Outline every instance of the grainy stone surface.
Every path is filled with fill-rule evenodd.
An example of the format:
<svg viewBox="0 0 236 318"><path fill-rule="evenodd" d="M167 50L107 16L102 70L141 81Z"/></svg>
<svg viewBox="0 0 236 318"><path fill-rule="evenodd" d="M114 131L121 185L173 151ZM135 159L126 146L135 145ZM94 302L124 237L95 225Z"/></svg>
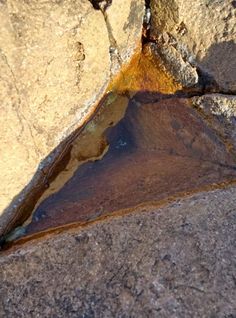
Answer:
<svg viewBox="0 0 236 318"><path fill-rule="evenodd" d="M159 38L155 44L152 44L153 51L156 56L162 60L166 68L175 79L177 83L186 88L195 86L199 83L199 78L196 67L192 66L188 61L184 60L180 52L173 46L167 42L165 42L165 38L168 38L168 36L164 36Z"/></svg>
<svg viewBox="0 0 236 318"><path fill-rule="evenodd" d="M230 318L236 316L236 291L235 287L236 263L235 257L236 249L235 243L236 239L236 187L199 194L188 198L176 201L162 208L148 207L142 209L137 213L111 219L91 225L81 230L76 230L46 239L40 242L28 243L18 250L1 254L0 261L0 317L134 317L205 317Z"/></svg>
<svg viewBox="0 0 236 318"><path fill-rule="evenodd" d="M111 54L112 66L112 72L117 72L117 54L123 63L125 63L130 60L133 54L137 49L141 47L141 33L143 24L144 8L144 0L131 0L127 1L123 0L112 0L112 4L108 7L106 11L106 15L108 30L110 29ZM111 51L116 48L115 52Z"/></svg>
<svg viewBox="0 0 236 318"><path fill-rule="evenodd" d="M207 76L217 89L227 92L236 92L236 26L235 22L236 16L236 12L235 1L229 0L220 1L208 0L194 0L196 1L172 0L168 1L162 0L151 0L152 17L151 21L152 25L151 35L158 38L160 50L165 57L170 67L174 73L178 80L178 73L175 69L177 65L185 63L193 66L193 72L195 66L201 70L205 77Z"/></svg>
<svg viewBox="0 0 236 318"><path fill-rule="evenodd" d="M135 9L133 1L113 1L107 14L110 22L109 28L102 12L94 9L91 3L87 0L75 1L71 0L53 1L36 0L30 1L9 0L0 2L0 66L1 70L0 85L0 165L1 173L0 194L0 214L8 207L14 197L29 183L41 161L71 133L77 128L82 125L86 118L94 111L96 104L104 93L114 71L112 67L117 71L123 63L127 63L131 55L140 44L144 6L142 0L135 1ZM118 54L116 47L121 51L119 59L114 61L111 55L112 39L116 41L115 54ZM124 32L115 29L115 22L118 18L120 27L125 28ZM119 2L120 10L112 9Z"/></svg>
<svg viewBox="0 0 236 318"><path fill-rule="evenodd" d="M200 110L206 117L209 121L211 126L220 133L223 138L231 143L232 143L234 149L236 149L236 95L212 94L207 94L200 97L196 97L192 98L192 102L193 106Z"/></svg>

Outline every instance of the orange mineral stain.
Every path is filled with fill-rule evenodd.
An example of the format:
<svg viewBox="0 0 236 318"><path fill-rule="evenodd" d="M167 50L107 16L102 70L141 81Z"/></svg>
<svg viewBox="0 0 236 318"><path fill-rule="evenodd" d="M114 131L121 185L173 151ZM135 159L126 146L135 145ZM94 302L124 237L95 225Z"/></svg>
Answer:
<svg viewBox="0 0 236 318"><path fill-rule="evenodd" d="M126 92L135 93L139 91L158 92L164 94L172 94L177 91L182 89L181 85L177 83L169 73L168 73L160 59L153 53L150 45L145 45L141 52L136 53L128 64L122 67L121 71L119 73L111 82L108 88L108 92L110 90L115 91L119 94Z"/></svg>

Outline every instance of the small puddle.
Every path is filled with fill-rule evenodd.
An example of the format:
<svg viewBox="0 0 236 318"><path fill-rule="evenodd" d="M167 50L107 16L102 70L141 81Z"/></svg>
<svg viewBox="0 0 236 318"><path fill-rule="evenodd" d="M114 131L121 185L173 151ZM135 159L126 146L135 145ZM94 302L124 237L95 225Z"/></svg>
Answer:
<svg viewBox="0 0 236 318"><path fill-rule="evenodd" d="M157 202L172 196L191 191L199 191L207 186L225 182L230 182L236 179L236 163L234 158L217 134L191 105L188 99L171 94L180 88L158 64L153 71L153 64L157 61L145 55L130 64L127 71L118 75L124 77L111 85L117 93L109 93L103 101L103 105L74 142L70 155L70 159L66 167L53 181L38 202L31 216L19 230L20 235L27 237L40 232L77 222L87 222L103 216L147 202ZM19 235L14 232L9 237L9 241L16 239ZM153 72L160 72L149 76ZM148 92L144 90L148 87Z"/></svg>
<svg viewBox="0 0 236 318"><path fill-rule="evenodd" d="M225 146L201 118L197 112L189 107L187 100L176 98L164 99L154 103L144 103L145 95L129 100L128 108L124 117L115 127L107 128L101 141L102 147L109 144L103 159L85 163L79 167L69 181L57 192L51 195L40 204L35 211L31 221L26 227L26 235L56 227L69 223L87 221L112 212L138 205L145 202L160 200L178 193L200 188L207 185L235 179L236 175L235 163L232 156L228 153Z"/></svg>

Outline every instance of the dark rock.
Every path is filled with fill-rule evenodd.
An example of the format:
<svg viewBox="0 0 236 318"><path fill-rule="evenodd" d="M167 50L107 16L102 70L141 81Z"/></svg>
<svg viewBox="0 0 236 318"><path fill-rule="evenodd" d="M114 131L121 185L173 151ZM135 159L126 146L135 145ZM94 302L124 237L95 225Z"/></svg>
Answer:
<svg viewBox="0 0 236 318"><path fill-rule="evenodd" d="M126 216L113 218L86 227L31 243L27 243L16 250L2 253L0 260L0 317L133 317L235 317L236 313L235 301L236 297L235 283L236 223L236 187L200 194L174 202L163 208L147 207Z"/></svg>

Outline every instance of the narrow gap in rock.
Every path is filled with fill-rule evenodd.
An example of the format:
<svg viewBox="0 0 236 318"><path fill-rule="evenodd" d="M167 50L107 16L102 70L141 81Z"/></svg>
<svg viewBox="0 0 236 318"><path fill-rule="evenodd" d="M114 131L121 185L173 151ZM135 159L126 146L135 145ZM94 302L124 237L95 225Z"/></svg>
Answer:
<svg viewBox="0 0 236 318"><path fill-rule="evenodd" d="M122 63L122 59L119 50L119 46L118 48L117 42L113 34L112 27L110 23L108 15L106 11L108 7L112 5L112 0L88 0L92 3L93 7L97 10L100 10L103 15L104 20L106 25L108 37L110 43L109 52L111 64L110 69L111 77L115 72L116 74L116 70L113 70L114 66L117 60L119 66L121 67Z"/></svg>
<svg viewBox="0 0 236 318"><path fill-rule="evenodd" d="M198 84L202 91L202 94L217 92L219 92L219 88L214 78L205 72L203 72L198 66L197 71L199 78L199 82Z"/></svg>
<svg viewBox="0 0 236 318"><path fill-rule="evenodd" d="M92 7L96 10L100 10L100 5L98 4L104 0L89 0L89 2L94 6Z"/></svg>
<svg viewBox="0 0 236 318"><path fill-rule="evenodd" d="M96 10L104 10L104 11L112 4L112 0L89 0L89 2L94 6L92 7Z"/></svg>
<svg viewBox="0 0 236 318"><path fill-rule="evenodd" d="M142 45L146 45L144 44L152 42L152 41L150 34L151 20L151 13L150 0L145 0L145 14L143 20L143 24L142 41Z"/></svg>

